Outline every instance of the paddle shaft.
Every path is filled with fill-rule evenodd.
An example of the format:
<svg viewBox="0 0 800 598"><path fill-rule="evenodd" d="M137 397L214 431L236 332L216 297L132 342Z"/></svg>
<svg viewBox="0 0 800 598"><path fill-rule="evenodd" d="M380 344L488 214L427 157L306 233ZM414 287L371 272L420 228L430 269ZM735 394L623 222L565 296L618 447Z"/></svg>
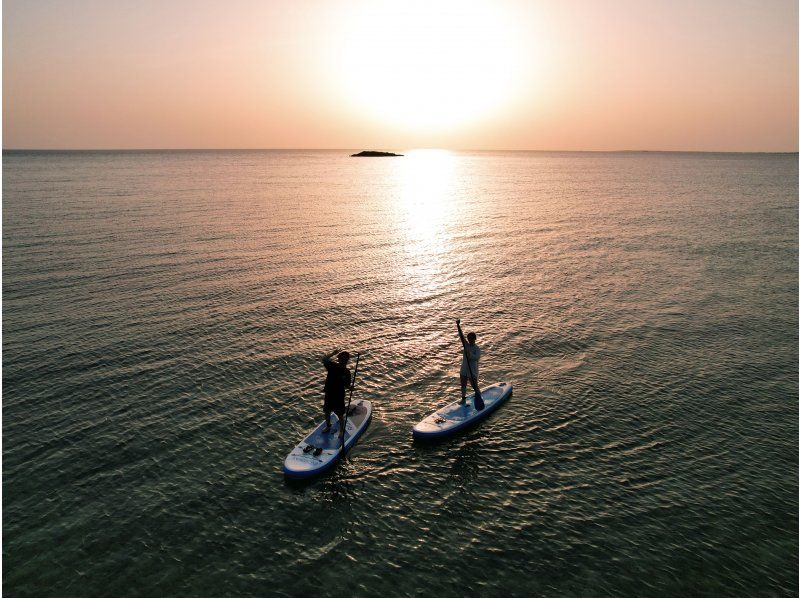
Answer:
<svg viewBox="0 0 800 598"><path fill-rule="evenodd" d="M351 383L348 401L343 421L341 422L343 431L342 436L342 452L344 455L345 446L346 426L348 414L352 398L352 395L355 384L358 368L360 357L360 353L357 353L357 357L352 381Z"/></svg>

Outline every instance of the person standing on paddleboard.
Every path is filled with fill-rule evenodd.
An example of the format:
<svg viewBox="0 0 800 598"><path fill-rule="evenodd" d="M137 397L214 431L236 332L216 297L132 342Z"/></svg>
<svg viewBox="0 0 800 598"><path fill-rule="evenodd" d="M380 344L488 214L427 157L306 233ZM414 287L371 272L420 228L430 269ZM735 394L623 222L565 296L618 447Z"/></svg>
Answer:
<svg viewBox="0 0 800 598"><path fill-rule="evenodd" d="M476 343L476 334L470 331L465 340L460 324L460 319L456 320L459 335L463 346L463 354L460 372L461 400L462 405L466 402L466 388L469 381L472 385L477 395L479 393L478 380L478 365L481 355L481 349ZM476 408L482 409L482 401L476 402Z"/></svg>
<svg viewBox="0 0 800 598"><path fill-rule="evenodd" d="M346 366L350 358L349 352L345 351L340 352L336 350L322 358L322 362L328 372L324 387L325 397L323 407L326 419L326 427L323 432L328 432L331 427L331 412L336 414L340 423L339 437L344 438L344 426L340 424L343 422L346 408L345 403L346 390L351 386L351 375L349 370ZM331 358L338 353L336 363Z"/></svg>

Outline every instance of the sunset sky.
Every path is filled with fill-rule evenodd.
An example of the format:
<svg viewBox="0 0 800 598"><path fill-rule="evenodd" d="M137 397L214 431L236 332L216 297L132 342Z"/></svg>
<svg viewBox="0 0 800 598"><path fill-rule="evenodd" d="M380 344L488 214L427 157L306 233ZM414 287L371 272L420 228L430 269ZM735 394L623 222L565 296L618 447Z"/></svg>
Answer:
<svg viewBox="0 0 800 598"><path fill-rule="evenodd" d="M297 0L293 1L5 0L3 7L3 148L352 148L399 149L423 147L462 149L789 151L798 150L798 17L796 0L467 0Z"/></svg>

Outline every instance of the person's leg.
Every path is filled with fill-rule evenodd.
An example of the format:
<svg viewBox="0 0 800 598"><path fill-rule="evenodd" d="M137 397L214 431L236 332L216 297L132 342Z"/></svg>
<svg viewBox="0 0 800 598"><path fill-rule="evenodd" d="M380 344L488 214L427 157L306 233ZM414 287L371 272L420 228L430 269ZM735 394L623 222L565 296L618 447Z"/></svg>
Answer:
<svg viewBox="0 0 800 598"><path fill-rule="evenodd" d="M464 376L460 376L461 398L461 403L464 403L466 398L466 389L468 378Z"/></svg>
<svg viewBox="0 0 800 598"><path fill-rule="evenodd" d="M339 419L339 437L341 440L344 436L345 428L345 411L346 409L343 403L336 412L336 414Z"/></svg>
<svg viewBox="0 0 800 598"><path fill-rule="evenodd" d="M324 411L326 423L326 426L323 432L328 432L331 427L331 422L330 418L332 409L327 400L325 401L324 407Z"/></svg>

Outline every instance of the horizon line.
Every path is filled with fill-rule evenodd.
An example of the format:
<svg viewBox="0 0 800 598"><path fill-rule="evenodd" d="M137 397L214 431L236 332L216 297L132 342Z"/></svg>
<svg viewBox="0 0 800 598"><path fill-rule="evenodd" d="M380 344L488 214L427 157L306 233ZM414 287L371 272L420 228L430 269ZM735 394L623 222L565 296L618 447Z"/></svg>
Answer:
<svg viewBox="0 0 800 598"><path fill-rule="evenodd" d="M407 148L381 148L381 151L387 151L442 150L456 152L486 152L551 153L693 153L716 154L799 154L800 150L736 150L644 149L500 149L475 149L435 147L409 147ZM2 152L113 152L182 152L263 151L325 151L336 152L365 151L358 148L301 148L287 147L283 148L251 147L234 148L230 147L215 148L211 147L205 148L108 148L101 147L95 148L10 148L3 147Z"/></svg>

